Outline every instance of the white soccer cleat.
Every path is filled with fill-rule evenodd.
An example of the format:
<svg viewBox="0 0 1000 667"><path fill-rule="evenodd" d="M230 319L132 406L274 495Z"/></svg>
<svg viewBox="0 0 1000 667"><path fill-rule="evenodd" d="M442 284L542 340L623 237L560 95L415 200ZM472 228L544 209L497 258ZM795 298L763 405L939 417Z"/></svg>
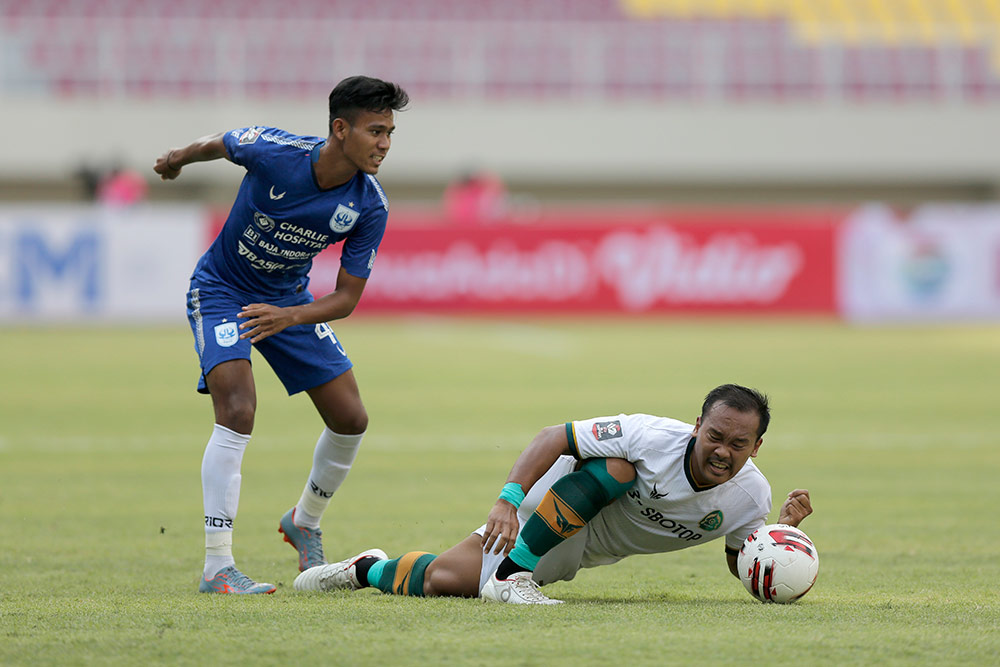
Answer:
<svg viewBox="0 0 1000 667"><path fill-rule="evenodd" d="M357 590L364 586L358 581L355 564L364 557L374 557L380 560L387 559L387 554L378 548L365 551L355 556L336 563L316 566L301 572L294 581L293 586L295 590L304 591Z"/></svg>
<svg viewBox="0 0 1000 667"><path fill-rule="evenodd" d="M531 572L519 572L512 574L507 580L499 580L494 573L485 584L480 594L481 599L488 601L516 604L538 604L547 605L562 604L563 601L549 598L540 591L537 583L533 580Z"/></svg>

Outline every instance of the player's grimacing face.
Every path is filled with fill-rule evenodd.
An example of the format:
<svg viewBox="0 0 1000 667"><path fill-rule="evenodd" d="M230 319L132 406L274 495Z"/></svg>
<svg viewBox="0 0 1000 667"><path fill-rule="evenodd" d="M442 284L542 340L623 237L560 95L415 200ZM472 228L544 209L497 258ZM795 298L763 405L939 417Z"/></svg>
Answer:
<svg viewBox="0 0 1000 667"><path fill-rule="evenodd" d="M354 122L349 124L344 140L343 148L345 156L353 162L361 172L373 175L377 173L390 148L392 132L395 128L393 110L382 112L361 111Z"/></svg>
<svg viewBox="0 0 1000 667"><path fill-rule="evenodd" d="M762 441L757 435L759 416L754 412L742 412L721 403L717 403L709 409L704 418L698 417L693 434L696 439L691 461L692 475L699 484L711 485L724 483L737 474L751 457L755 457Z"/></svg>

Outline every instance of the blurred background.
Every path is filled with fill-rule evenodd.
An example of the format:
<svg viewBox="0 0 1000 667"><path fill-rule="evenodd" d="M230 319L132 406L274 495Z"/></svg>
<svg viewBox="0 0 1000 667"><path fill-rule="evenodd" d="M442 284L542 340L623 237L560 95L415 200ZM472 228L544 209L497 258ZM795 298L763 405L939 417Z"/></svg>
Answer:
<svg viewBox="0 0 1000 667"><path fill-rule="evenodd" d="M176 321L189 270L224 218L244 171L223 161L189 167L176 182L161 183L150 168L158 154L209 133L253 125L273 125L301 134L326 135L328 92L344 76L362 73L394 81L411 93L411 108L398 114L392 151L379 176L391 200L390 228L360 311L757 313L820 314L860 321L1000 320L1000 140L1000 0L292 0L275 3L262 0L1 0L0 5L0 119L5 130L0 157L0 316L10 322L79 318ZM340 252L334 249L316 259L312 291L331 290Z"/></svg>

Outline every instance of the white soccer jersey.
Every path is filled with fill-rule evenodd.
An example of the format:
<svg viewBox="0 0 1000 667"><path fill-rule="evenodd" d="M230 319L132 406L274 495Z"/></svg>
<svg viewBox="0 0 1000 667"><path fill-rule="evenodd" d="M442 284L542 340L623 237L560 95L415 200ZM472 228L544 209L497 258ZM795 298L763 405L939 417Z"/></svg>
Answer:
<svg viewBox="0 0 1000 667"><path fill-rule="evenodd" d="M566 427L570 448L576 458L623 458L634 464L637 475L635 484L629 492L606 507L589 524L589 535L580 566L587 567L612 563L630 555L673 551L707 542L725 535L727 547L738 550L748 534L764 524L771 505L770 485L751 460L731 480L719 485L700 487L691 475L691 458L693 447L693 425L671 419L642 414L622 415L568 423Z"/></svg>

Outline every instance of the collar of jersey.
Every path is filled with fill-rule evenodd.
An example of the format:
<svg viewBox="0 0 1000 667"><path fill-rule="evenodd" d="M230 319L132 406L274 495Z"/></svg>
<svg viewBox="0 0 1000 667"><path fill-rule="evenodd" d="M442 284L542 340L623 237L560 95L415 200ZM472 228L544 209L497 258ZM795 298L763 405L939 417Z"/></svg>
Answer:
<svg viewBox="0 0 1000 667"><path fill-rule="evenodd" d="M353 182L357 175L357 173L345 183L324 189L319 184L315 172L315 166L320 156L320 149L326 144L325 138L315 145L311 151L310 156L310 174L315 187L322 192L330 192L346 186Z"/></svg>
<svg viewBox="0 0 1000 667"><path fill-rule="evenodd" d="M697 492L705 491L716 487L719 484L701 485L693 478L691 465L692 463L693 450L696 439L693 435L690 439L685 452L684 461L684 470L687 480L694 491Z"/></svg>
<svg viewBox="0 0 1000 667"><path fill-rule="evenodd" d="M325 143L325 140L322 140L313 147L310 154L310 173L312 181L318 190L322 190L318 183L315 172L315 166L320 156L320 150Z"/></svg>

